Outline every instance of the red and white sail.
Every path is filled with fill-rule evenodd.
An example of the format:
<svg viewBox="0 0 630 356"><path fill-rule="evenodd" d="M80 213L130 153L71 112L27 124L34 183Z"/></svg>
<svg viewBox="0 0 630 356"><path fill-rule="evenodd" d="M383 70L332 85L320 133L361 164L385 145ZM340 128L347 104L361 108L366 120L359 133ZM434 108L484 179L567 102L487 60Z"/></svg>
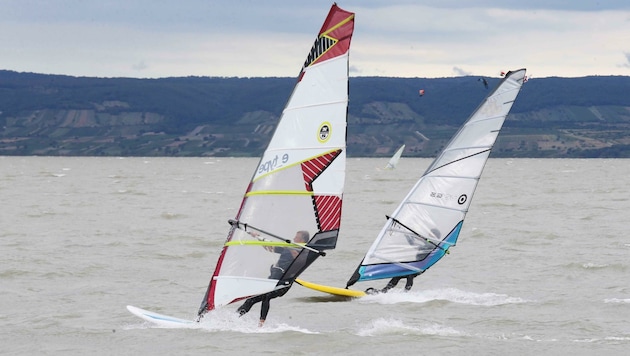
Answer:
<svg viewBox="0 0 630 356"><path fill-rule="evenodd" d="M275 132L254 173L243 199L235 220L231 220L231 227L198 314L247 298L290 286L294 279L312 263L325 250L335 248L340 225L346 163L346 138L348 91L348 56L354 25L354 14L333 5L300 72L294 89L283 112ZM278 254L269 252L269 247L298 247L302 250L279 279L270 279L270 268L278 259ZM291 242L297 231L309 231L310 238L306 246L296 246Z"/></svg>

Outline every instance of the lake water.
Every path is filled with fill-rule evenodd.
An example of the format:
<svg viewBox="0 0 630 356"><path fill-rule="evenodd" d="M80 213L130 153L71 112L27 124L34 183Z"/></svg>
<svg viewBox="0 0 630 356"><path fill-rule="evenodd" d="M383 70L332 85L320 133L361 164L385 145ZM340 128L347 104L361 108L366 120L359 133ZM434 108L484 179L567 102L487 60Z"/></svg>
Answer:
<svg viewBox="0 0 630 356"><path fill-rule="evenodd" d="M0 246L2 266L0 270L0 342L3 354L29 355L246 354L324 354L375 355L390 354L473 355L626 355L630 347L630 241L627 235L630 159L490 159L477 189L459 241L450 254L415 281L414 290L354 299L335 298L296 285L282 298L273 300L266 326L257 328L259 305L243 318L235 317L235 304L214 312L201 324L189 329L156 328L127 312L128 304L179 317L194 319L228 230L227 220L233 217L258 160L250 158L98 158L0 157ZM349 159L341 232L337 248L315 262L301 277L307 281L343 287L386 219L432 160L403 158L395 171L382 170L388 159ZM386 280L356 284L356 288L383 287Z"/></svg>

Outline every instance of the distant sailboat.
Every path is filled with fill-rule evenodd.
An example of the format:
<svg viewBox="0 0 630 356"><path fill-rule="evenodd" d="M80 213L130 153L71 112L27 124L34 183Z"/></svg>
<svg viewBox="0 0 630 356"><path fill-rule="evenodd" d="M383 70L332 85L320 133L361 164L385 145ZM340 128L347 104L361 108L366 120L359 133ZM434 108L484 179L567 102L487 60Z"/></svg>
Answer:
<svg viewBox="0 0 630 356"><path fill-rule="evenodd" d="M296 85L269 144L253 174L235 219L230 221L231 227L198 313L200 317L212 310L247 298L289 288L297 277L325 250L335 248L340 226L346 163L346 138L348 91L348 56L354 25L354 14L333 5L299 74ZM270 268L278 259L278 253L270 253L277 248L292 248L300 252L279 275L270 275ZM290 240L299 231L307 231L309 237L305 245Z"/></svg>
<svg viewBox="0 0 630 356"><path fill-rule="evenodd" d="M384 168L387 169L395 169L401 157L405 147L404 143L395 153L391 158L387 164L388 165Z"/></svg>
<svg viewBox="0 0 630 356"><path fill-rule="evenodd" d="M463 125L424 173L386 222L384 226L344 288L331 287L298 280L302 286L327 293L355 297L365 295L363 291L347 289L358 282L421 274L442 258L457 241L460 233L474 193L491 150L506 118L522 86L525 76L525 69L520 69L506 74L499 84L484 100Z"/></svg>

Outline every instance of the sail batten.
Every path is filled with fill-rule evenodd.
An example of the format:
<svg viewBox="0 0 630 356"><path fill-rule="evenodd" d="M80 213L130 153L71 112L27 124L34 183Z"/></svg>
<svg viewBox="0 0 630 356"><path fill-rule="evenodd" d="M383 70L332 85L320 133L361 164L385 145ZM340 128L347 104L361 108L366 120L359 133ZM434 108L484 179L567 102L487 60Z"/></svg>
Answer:
<svg viewBox="0 0 630 356"><path fill-rule="evenodd" d="M525 75L525 68L507 74L496 87L481 103L455 134L426 170L388 219L356 270L348 281L347 287L357 282L396 277L422 273L433 265L449 252L450 247L456 245L467 213L482 172L504 122L522 86ZM414 267L416 272L411 272L406 267Z"/></svg>
<svg viewBox="0 0 630 356"><path fill-rule="evenodd" d="M378 258L389 263L399 266L406 269L411 270L409 271L422 272L419 268L412 266L409 263L412 261L400 262L393 260L387 259L386 257L378 255L373 255L370 257L374 258ZM430 252L428 251L427 251L425 252Z"/></svg>
<svg viewBox="0 0 630 356"><path fill-rule="evenodd" d="M259 195L303 195L312 196L314 192L306 191L255 191L253 192L247 192L245 196L247 197Z"/></svg>
<svg viewBox="0 0 630 356"><path fill-rule="evenodd" d="M198 313L201 316L214 309L246 298L280 290L287 290L299 275L326 250L335 248L340 226L343 195L345 182L348 91L349 48L354 28L354 14L344 10L333 4L308 54L270 141L257 166L244 194L242 202L229 231ZM302 245L298 238L307 240Z"/></svg>
<svg viewBox="0 0 630 356"><path fill-rule="evenodd" d="M448 207L437 205L429 204L425 203L409 202L406 204L411 205L415 205L429 207L437 209L441 209L449 211L465 212L468 210L454 208L452 207Z"/></svg>
<svg viewBox="0 0 630 356"><path fill-rule="evenodd" d="M435 178L456 178L464 180L477 180L480 178L476 176L460 176L453 174L449 175L445 174L443 175L433 175L430 177ZM434 172L436 171L431 171Z"/></svg>
<svg viewBox="0 0 630 356"><path fill-rule="evenodd" d="M303 247L305 244L290 243L282 242L264 241L244 240L240 240L236 241L232 240L225 243L224 246L234 246L239 245L243 246L247 245L252 246L250 245L263 246L286 247Z"/></svg>
<svg viewBox="0 0 630 356"><path fill-rule="evenodd" d="M337 104L341 105L345 104L348 100L342 100L338 101L335 101L320 103L308 105L305 105L297 107L289 107L283 110L283 114L285 112L298 110L316 107L324 106L337 105Z"/></svg>

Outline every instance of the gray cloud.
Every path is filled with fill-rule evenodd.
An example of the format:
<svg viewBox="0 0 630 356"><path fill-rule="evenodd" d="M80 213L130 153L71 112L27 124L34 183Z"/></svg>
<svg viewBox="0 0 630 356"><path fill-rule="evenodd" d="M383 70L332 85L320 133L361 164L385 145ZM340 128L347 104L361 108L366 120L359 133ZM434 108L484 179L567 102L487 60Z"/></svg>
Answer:
<svg viewBox="0 0 630 356"><path fill-rule="evenodd" d="M158 2L151 0L94 0L3 0L0 16L0 56L3 60L2 69L76 75L161 77L185 75L236 76L293 76L304 58L331 4L330 0L299 2L292 0L232 0L189 0ZM621 48L630 30L630 1L513 0L344 0L340 7L356 13L350 73L354 75L405 76L495 75L502 69L526 66L542 77L550 75L569 76L617 74L626 76L630 58ZM620 51L625 55L626 61L619 58Z"/></svg>
<svg viewBox="0 0 630 356"><path fill-rule="evenodd" d="M132 69L136 71L142 71L148 68L148 67L144 61L141 61L137 63L132 65Z"/></svg>
<svg viewBox="0 0 630 356"><path fill-rule="evenodd" d="M421 5L434 8L449 8L453 9L470 8L485 8L506 9L529 10L557 10L580 11L596 11L630 9L630 2L626 0L602 0L598 1L586 0L529 0L525 1L521 0L424 0ZM387 1L374 0L372 1L365 1L372 7L382 6L388 3ZM417 0L398 0L395 4L420 5Z"/></svg>
<svg viewBox="0 0 630 356"><path fill-rule="evenodd" d="M352 75L360 75L362 72L358 67L354 65L350 65L349 68L349 73Z"/></svg>
<svg viewBox="0 0 630 356"><path fill-rule="evenodd" d="M461 68L457 67L453 67L453 73L455 73L457 77L458 76L465 76L472 75L472 73Z"/></svg>
<svg viewBox="0 0 630 356"><path fill-rule="evenodd" d="M36 23L96 23L124 24L131 27L157 29L228 29L241 30L252 28L264 28L271 31L291 31L320 24L322 13L326 12L332 2L328 0L315 0L306 2L291 0L234 0L227 2L223 0L190 0L159 2L152 0L106 0L92 1L70 0L42 1L4 0L0 15L0 20ZM381 9L399 6L420 6L439 9L490 8L496 9L594 11L630 9L630 0L577 1L573 0L428 0L420 2L413 0L348 0L338 5L350 11L357 11L360 20L360 9Z"/></svg>

